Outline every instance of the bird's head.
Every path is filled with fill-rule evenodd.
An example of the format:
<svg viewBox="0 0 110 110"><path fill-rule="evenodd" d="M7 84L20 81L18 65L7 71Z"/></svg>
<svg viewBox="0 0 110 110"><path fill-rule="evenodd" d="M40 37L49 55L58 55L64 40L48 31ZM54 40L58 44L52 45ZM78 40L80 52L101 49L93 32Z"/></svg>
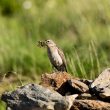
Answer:
<svg viewBox="0 0 110 110"><path fill-rule="evenodd" d="M45 40L45 45L49 47L53 46L57 46L56 45L53 41L49 39L50 40Z"/></svg>

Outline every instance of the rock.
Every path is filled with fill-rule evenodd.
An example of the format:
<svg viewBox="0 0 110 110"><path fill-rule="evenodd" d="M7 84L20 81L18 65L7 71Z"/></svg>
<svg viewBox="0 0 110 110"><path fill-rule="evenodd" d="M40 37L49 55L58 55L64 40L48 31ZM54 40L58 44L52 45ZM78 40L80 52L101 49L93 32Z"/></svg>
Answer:
<svg viewBox="0 0 110 110"><path fill-rule="evenodd" d="M96 100L75 100L73 104L73 105L70 110L110 110L110 103L108 103Z"/></svg>
<svg viewBox="0 0 110 110"><path fill-rule="evenodd" d="M7 110L67 110L70 105L68 101L66 101L64 97L63 97L58 93L54 91L52 91L46 88L36 84L29 84L24 86L23 86L14 91L10 92L7 92L3 93L1 99L6 102L7 106Z"/></svg>
<svg viewBox="0 0 110 110"><path fill-rule="evenodd" d="M63 72L55 72L51 74L47 74L47 73L42 75L41 77L41 81L40 85L44 86L45 87L49 87L47 88L52 89L58 92L62 95L65 96L65 94L69 91L67 90L71 90L72 89L68 87L68 85L67 81L71 79L72 78L73 78L71 75L66 72L61 73Z"/></svg>
<svg viewBox="0 0 110 110"><path fill-rule="evenodd" d="M7 110L110 110L110 103L108 103L96 100L79 100L75 98L79 95L77 94L63 97L58 93L36 84L29 84L24 86L23 86L14 91L10 92L6 92L2 95L1 99L6 102L7 106Z"/></svg>
<svg viewBox="0 0 110 110"><path fill-rule="evenodd" d="M72 108L73 103L78 96L78 94L74 94L74 95L65 96L66 101L69 102L68 110L70 110L71 106Z"/></svg>
<svg viewBox="0 0 110 110"><path fill-rule="evenodd" d="M57 89L57 93L58 92L62 95L64 96L67 95L79 94L84 93L89 91L89 89L87 85L80 81L76 79L69 79L71 80L67 80L66 82L62 84L60 88Z"/></svg>
<svg viewBox="0 0 110 110"><path fill-rule="evenodd" d="M49 88L49 89L51 88L55 90L59 93L64 96L66 95L70 95L83 93L88 91L89 89L87 85L79 80L79 78L74 78L67 73L65 72L61 73L63 72L57 72L59 73L55 72L57 73L47 74L43 74L41 78L41 82L40 84L44 86Z"/></svg>
<svg viewBox="0 0 110 110"><path fill-rule="evenodd" d="M83 99L84 101L84 99L97 100L97 97L93 95L92 95L89 93L83 93L79 95L78 95L77 99Z"/></svg>
<svg viewBox="0 0 110 110"><path fill-rule="evenodd" d="M90 86L91 83L92 85L93 80L83 79L78 80L84 83L88 86Z"/></svg>
<svg viewBox="0 0 110 110"><path fill-rule="evenodd" d="M61 85L67 81L67 80L72 78L68 73L64 72L55 72L51 74L47 74L49 73L42 74L41 79L41 83L39 84L46 87L53 88L55 90L56 90L61 87Z"/></svg>
<svg viewBox="0 0 110 110"><path fill-rule="evenodd" d="M76 89L71 88L73 87L69 85L71 84L67 83L69 82L67 81L61 85L57 90L57 92L64 96L68 95L79 94L74 90Z"/></svg>
<svg viewBox="0 0 110 110"><path fill-rule="evenodd" d="M98 76L98 79L97 77L91 85L90 88L91 93L94 94L103 100L108 101L110 102L110 68L106 69Z"/></svg>
<svg viewBox="0 0 110 110"><path fill-rule="evenodd" d="M72 80L68 80L69 85L74 89L75 89L77 93L84 93L89 91L89 90L88 86L84 83L80 81L75 79L70 79Z"/></svg>

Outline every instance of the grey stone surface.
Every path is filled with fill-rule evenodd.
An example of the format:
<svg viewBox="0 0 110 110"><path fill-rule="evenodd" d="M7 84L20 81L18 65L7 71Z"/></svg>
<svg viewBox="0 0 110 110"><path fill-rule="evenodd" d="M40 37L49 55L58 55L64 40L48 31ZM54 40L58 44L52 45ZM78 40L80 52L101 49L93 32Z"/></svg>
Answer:
<svg viewBox="0 0 110 110"><path fill-rule="evenodd" d="M110 102L110 68L108 68L104 70L94 81L91 85L90 88L93 93L97 95L101 98Z"/></svg>
<svg viewBox="0 0 110 110"><path fill-rule="evenodd" d="M63 97L58 93L54 91L51 91L48 89L36 84L30 84L26 85L17 89L17 90L10 92L6 92L2 95L1 99L6 102L7 106L7 110L67 110L69 105L69 104L65 99L64 97Z"/></svg>

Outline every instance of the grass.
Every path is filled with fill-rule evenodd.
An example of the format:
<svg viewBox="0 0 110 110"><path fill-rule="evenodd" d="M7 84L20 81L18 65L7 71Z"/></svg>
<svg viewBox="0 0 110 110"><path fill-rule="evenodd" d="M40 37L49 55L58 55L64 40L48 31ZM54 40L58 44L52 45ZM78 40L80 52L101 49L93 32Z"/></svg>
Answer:
<svg viewBox="0 0 110 110"><path fill-rule="evenodd" d="M91 42L88 46L88 50L85 50L88 52L85 52L83 49L82 52L86 53L85 54L84 53L82 57L82 54L80 57L80 55L81 51L78 51L74 48L74 52L73 52L71 57L71 54L69 58L68 56L69 68L70 70L73 75L79 77L84 78L88 79L87 78L93 79L101 72L101 68L100 70L101 66L99 60L98 54L96 53L98 53L96 49L95 45L93 41L91 41Z"/></svg>
<svg viewBox="0 0 110 110"><path fill-rule="evenodd" d="M26 79L30 78L30 80L24 81L24 83L31 82L34 77L46 72L51 72L51 66L48 59L45 49L36 47L37 40L52 39L58 44L58 46L62 48L66 56L68 64L68 70L72 75L77 76L83 78L93 79L99 75L104 68L110 67L110 56L109 58L110 50L110 38L109 40L110 34L110 8L109 4L110 4L108 0L94 0L90 1L86 0L70 0L66 1L60 0L51 0L45 1L37 0L31 0L28 2L32 4L32 8L26 9L23 4L27 1L19 1L19 6L11 0L10 3L3 0L2 1L2 6L0 3L0 74L4 74L8 72L13 71L17 73L22 76L21 79L21 83L18 79L16 82L11 83L10 88L2 86L4 89L0 89L1 93L6 90L9 90L14 88L22 83L23 81L22 77L26 77ZM8 11L1 9L8 6L8 3L11 8L12 15L5 13ZM2 104L0 110L4 110ZM8 83L4 82L3 85ZM12 4L14 6L11 6L11 2ZM39 79L35 79L35 81Z"/></svg>

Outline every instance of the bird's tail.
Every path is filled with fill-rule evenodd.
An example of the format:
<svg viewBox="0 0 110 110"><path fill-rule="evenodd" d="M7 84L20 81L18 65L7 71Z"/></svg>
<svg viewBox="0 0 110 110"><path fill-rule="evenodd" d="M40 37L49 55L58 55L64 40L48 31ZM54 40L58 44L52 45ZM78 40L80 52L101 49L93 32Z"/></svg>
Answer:
<svg viewBox="0 0 110 110"><path fill-rule="evenodd" d="M67 72L67 68L66 65L63 65L61 69L61 71Z"/></svg>
<svg viewBox="0 0 110 110"><path fill-rule="evenodd" d="M67 72L67 67L65 67L65 71Z"/></svg>

